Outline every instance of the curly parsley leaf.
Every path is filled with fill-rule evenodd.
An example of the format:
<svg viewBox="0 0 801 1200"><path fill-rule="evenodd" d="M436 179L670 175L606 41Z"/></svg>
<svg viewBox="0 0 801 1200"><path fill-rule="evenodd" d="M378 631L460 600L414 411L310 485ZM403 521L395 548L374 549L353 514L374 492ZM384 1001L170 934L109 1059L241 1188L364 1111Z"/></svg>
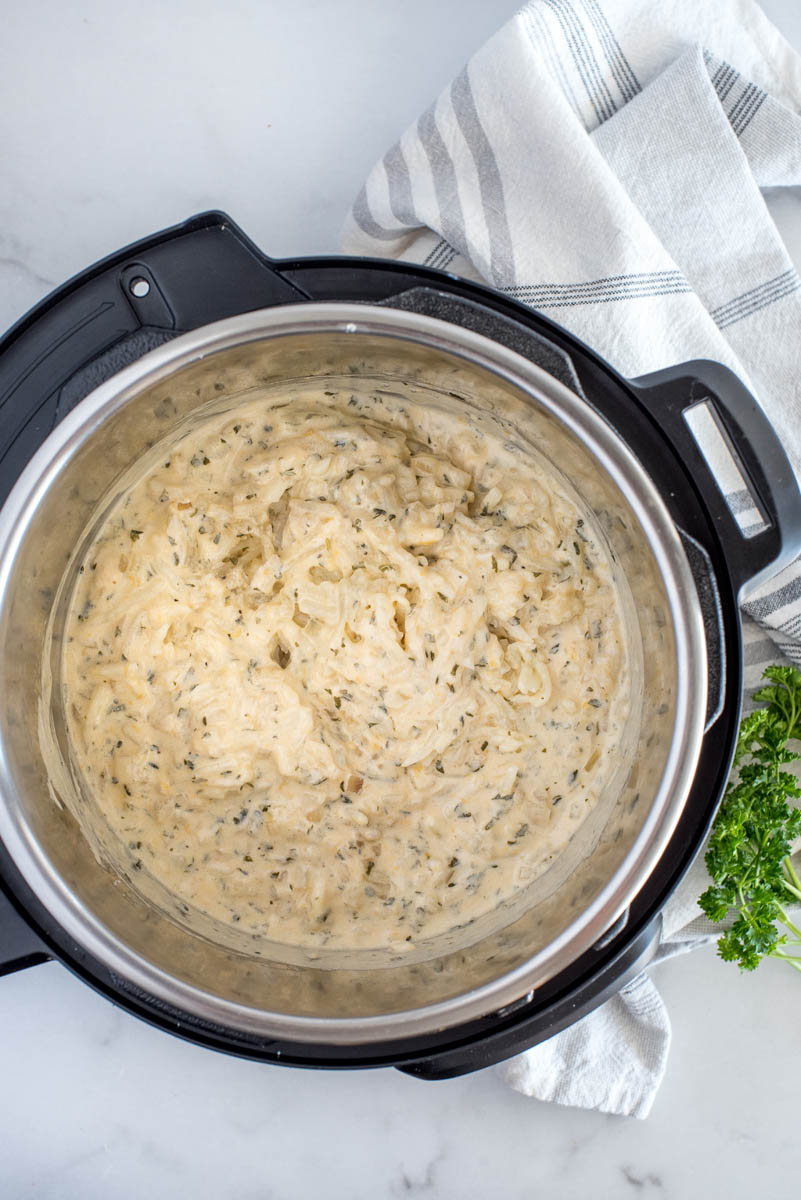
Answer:
<svg viewBox="0 0 801 1200"><path fill-rule="evenodd" d="M801 793L795 774L781 768L801 757L788 743L801 740L801 671L791 666L771 666L764 672L765 686L755 693L755 701L763 706L742 720L734 759L735 777L727 788L708 843L706 862L713 884L700 896L699 905L710 920L720 924L734 914L733 924L717 940L721 959L738 963L742 970L753 970L764 957L775 957L801 971L801 931L791 920L785 908L801 899L801 883L790 859L793 841L801 835L801 810L793 805Z"/></svg>

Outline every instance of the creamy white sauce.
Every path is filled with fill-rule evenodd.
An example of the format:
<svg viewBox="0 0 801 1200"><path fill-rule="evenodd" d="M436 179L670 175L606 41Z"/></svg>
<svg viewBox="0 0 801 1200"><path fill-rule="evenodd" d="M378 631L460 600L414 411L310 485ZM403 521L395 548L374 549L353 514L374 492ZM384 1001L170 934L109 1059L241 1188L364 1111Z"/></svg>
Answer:
<svg viewBox="0 0 801 1200"><path fill-rule="evenodd" d="M124 849L128 870L149 872L195 910L245 931L295 945L341 948L408 945L465 924L519 894L564 847L618 770L624 728L629 712L629 676L612 562L596 526L548 464L469 417L376 394L308 391L285 403L264 393L192 429L113 506L85 556L68 621L62 674L71 741L86 787Z"/></svg>

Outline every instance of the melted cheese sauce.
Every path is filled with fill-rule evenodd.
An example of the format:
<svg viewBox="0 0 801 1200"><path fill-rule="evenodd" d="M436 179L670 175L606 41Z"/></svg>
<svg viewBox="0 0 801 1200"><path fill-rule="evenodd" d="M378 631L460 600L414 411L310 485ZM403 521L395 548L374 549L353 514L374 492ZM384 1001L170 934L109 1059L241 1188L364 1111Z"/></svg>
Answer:
<svg viewBox="0 0 801 1200"><path fill-rule="evenodd" d="M411 944L466 924L520 893L564 847L620 767L621 739L629 711L629 678L612 563L600 535L554 471L533 452L463 414L344 391L300 393L287 404L264 395L238 402L236 410L212 415L166 449L162 460L115 502L85 557L69 615L62 680L74 756L88 792L125 849L129 870L146 871L201 914L284 943L347 948Z"/></svg>

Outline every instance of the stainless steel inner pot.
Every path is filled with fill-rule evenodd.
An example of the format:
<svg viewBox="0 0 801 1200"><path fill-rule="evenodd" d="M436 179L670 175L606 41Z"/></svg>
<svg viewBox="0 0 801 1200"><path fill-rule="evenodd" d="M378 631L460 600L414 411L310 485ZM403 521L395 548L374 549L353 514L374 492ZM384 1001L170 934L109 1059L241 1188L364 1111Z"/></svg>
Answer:
<svg viewBox="0 0 801 1200"><path fill-rule="evenodd" d="M667 845L687 798L700 748L706 710L707 672L703 622L693 580L676 528L643 468L607 423L579 396L513 351L470 331L418 314L359 304L315 303L261 310L205 326L150 353L90 394L54 431L22 474L0 516L0 835L29 886L72 938L124 980L175 1007L225 1027L302 1042L362 1045L436 1031L506 1008L564 969L598 940L642 887ZM60 725L58 687L50 700L42 689L48 621L57 651L63 615L58 605L88 527L137 460L201 405L254 388L303 378L318 381L349 374L373 386L423 397L447 394L488 412L528 439L560 469L596 516L626 578L631 597L629 637L642 668L640 718L632 769L620 790L598 809L562 857L517 904L475 925L458 943L442 939L414 958L319 954L226 937L189 925L175 905L98 861L73 814L81 800L64 794L71 783L42 749Z"/></svg>

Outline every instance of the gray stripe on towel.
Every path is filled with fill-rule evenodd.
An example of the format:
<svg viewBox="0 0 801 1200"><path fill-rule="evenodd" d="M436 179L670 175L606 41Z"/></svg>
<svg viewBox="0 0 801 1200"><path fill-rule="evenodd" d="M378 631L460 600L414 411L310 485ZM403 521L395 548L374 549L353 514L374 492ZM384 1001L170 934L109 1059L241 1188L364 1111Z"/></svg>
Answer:
<svg viewBox="0 0 801 1200"><path fill-rule="evenodd" d="M490 270L490 281L497 285L513 283L515 278L513 249L507 218L502 179L494 151L479 118L466 66L451 84L451 100L456 118L474 161L478 176L483 212L489 240Z"/></svg>
<svg viewBox="0 0 801 1200"><path fill-rule="evenodd" d="M759 286L748 291L724 305L710 312L711 317L721 329L753 315L766 307L791 294L801 287L801 280L793 268Z"/></svg>
<svg viewBox="0 0 801 1200"><path fill-rule="evenodd" d="M389 231L376 221L370 208L365 184L363 185L354 202L352 210L352 216L363 232L373 239L383 241L394 241L403 234L401 230Z"/></svg>
<svg viewBox="0 0 801 1200"><path fill-rule="evenodd" d="M465 223L458 191L457 179L454 164L436 123L435 108L433 104L418 118L417 133L429 162L439 214L436 229L444 239L467 259L482 265L468 243Z"/></svg>
<svg viewBox="0 0 801 1200"><path fill-rule="evenodd" d="M388 183L389 202L392 213L401 225L410 228L420 227L421 223L415 212L414 207L409 169L399 141L386 154L383 161Z"/></svg>
<svg viewBox="0 0 801 1200"><path fill-rule="evenodd" d="M607 88L607 97L599 96L598 87L600 77L594 55L588 50L581 25L577 22L570 6L563 7L561 0L542 0L542 2L555 16L560 26L577 71L583 83L599 124L614 114L616 107Z"/></svg>
<svg viewBox="0 0 801 1200"><path fill-rule="evenodd" d="M579 120L583 122L583 116L570 80L567 74L563 60L556 47L552 29L539 8L526 7L519 12L519 17L526 27L529 37L536 50L543 52L547 58L549 70L576 114Z"/></svg>
<svg viewBox="0 0 801 1200"><path fill-rule="evenodd" d="M595 0L584 0L584 8L606 53L610 68L619 88L624 101L628 101L641 91L641 87L603 11Z"/></svg>
<svg viewBox="0 0 801 1200"><path fill-rule="evenodd" d="M801 580L795 579L765 596L750 601L743 607L758 620L764 621L779 609L798 600L801 595Z"/></svg>

